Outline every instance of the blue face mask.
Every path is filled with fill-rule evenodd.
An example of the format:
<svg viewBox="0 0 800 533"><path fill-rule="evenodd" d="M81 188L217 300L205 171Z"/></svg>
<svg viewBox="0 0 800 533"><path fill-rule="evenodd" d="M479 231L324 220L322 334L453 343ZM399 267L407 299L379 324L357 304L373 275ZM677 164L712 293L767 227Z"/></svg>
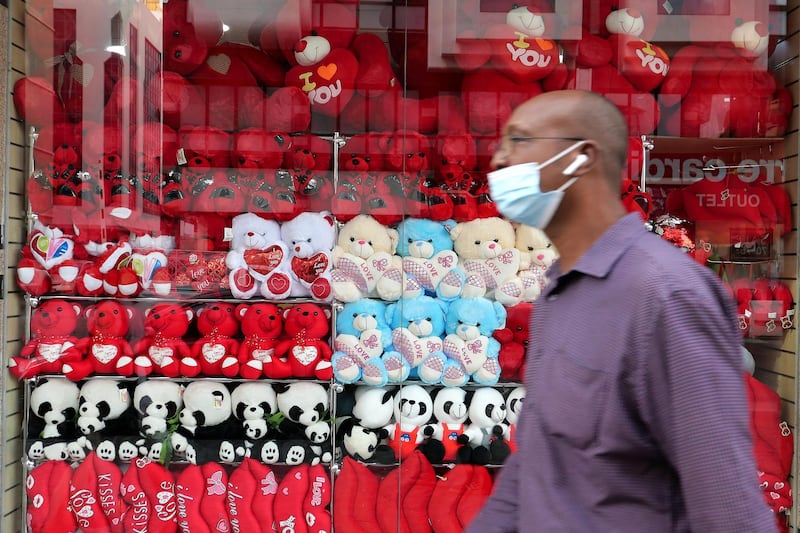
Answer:
<svg viewBox="0 0 800 533"><path fill-rule="evenodd" d="M491 196L501 214L513 221L544 230L555 214L564 196L564 191L576 181L578 177L573 177L555 191L542 192L540 184L542 169L560 159L586 141L580 141L542 163L527 163L510 166L490 173L487 176ZM587 155L579 154L573 162L562 173L569 176L578 169L587 159Z"/></svg>

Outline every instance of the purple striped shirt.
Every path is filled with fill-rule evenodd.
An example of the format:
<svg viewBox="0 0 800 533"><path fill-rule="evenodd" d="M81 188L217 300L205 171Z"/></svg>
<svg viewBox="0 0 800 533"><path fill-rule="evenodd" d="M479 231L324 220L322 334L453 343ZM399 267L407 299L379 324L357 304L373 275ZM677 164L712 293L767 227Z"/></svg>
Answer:
<svg viewBox="0 0 800 533"><path fill-rule="evenodd" d="M525 380L527 392L517 432L518 452L511 456L499 476L491 497L468 529L469 533L517 532L646 532L753 533L777 531L758 484L742 377L741 339L734 317L736 312L728 293L712 272L644 228L637 214L631 214L617 222L582 256L571 271L561 274L556 264L550 275L553 280L536 303L531 324L531 336Z"/></svg>

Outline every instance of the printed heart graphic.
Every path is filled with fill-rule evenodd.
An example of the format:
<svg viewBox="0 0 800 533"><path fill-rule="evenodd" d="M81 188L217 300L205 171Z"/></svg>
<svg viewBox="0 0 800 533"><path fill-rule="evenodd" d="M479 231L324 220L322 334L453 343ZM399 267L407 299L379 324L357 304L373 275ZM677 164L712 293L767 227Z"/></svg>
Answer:
<svg viewBox="0 0 800 533"><path fill-rule="evenodd" d="M40 344L37 351L45 360L49 362L53 362L59 359L62 355L66 348L66 346L61 344Z"/></svg>
<svg viewBox="0 0 800 533"><path fill-rule="evenodd" d="M330 265L329 255L321 252L309 258L292 257L291 264L291 268L298 279L310 284L326 271Z"/></svg>
<svg viewBox="0 0 800 533"><path fill-rule="evenodd" d="M307 366L316 360L318 356L318 351L316 347L312 346L294 346L292 349L292 354L299 363L305 366Z"/></svg>
<svg viewBox="0 0 800 533"><path fill-rule="evenodd" d="M207 362L211 363L215 363L221 359L225 354L226 351L224 346L220 344L214 343L204 343L201 350L203 357Z"/></svg>
<svg viewBox="0 0 800 533"><path fill-rule="evenodd" d="M337 66L334 62L329 64L320 66L317 69L317 74L324 79L329 81L334 77L337 71Z"/></svg>
<svg viewBox="0 0 800 533"><path fill-rule="evenodd" d="M148 354L153 361L158 365L161 365L163 361L166 357L171 357L173 353L173 349L168 347L162 346L151 346L148 350Z"/></svg>
<svg viewBox="0 0 800 533"><path fill-rule="evenodd" d="M270 292L277 297L287 292L290 288L290 281L288 276L282 273L275 273L266 280L266 285Z"/></svg>
<svg viewBox="0 0 800 533"><path fill-rule="evenodd" d="M206 62L209 68L214 71L218 73L226 76L230 68L232 62L230 57L226 54L216 54L208 57Z"/></svg>
<svg viewBox="0 0 800 533"><path fill-rule="evenodd" d="M271 361L274 354L274 349L259 349L251 351L251 355L256 361L266 362Z"/></svg>
<svg viewBox="0 0 800 533"><path fill-rule="evenodd" d="M774 487L777 491L778 490L782 489L785 485L785 483L780 481L774 483Z"/></svg>
<svg viewBox="0 0 800 533"><path fill-rule="evenodd" d="M403 270L415 278L426 290L433 291L457 263L458 259L456 253L450 250L446 250L438 253L431 259L425 259L409 257L403 257Z"/></svg>
<svg viewBox="0 0 800 533"><path fill-rule="evenodd" d="M244 259L251 273L262 282L267 275L280 265L283 260L284 254L283 249L277 245L272 245L263 250L251 249L244 251Z"/></svg>
<svg viewBox="0 0 800 533"><path fill-rule="evenodd" d="M525 34L508 25L499 25L489 28L486 32L485 37L493 41L494 52L491 61L497 69L502 71L517 84L527 84L544 78L553 72L558 64L558 48L553 41Z"/></svg>
<svg viewBox="0 0 800 533"><path fill-rule="evenodd" d="M79 510L75 512L76 515L83 518L90 518L94 515L93 511L89 505L86 505Z"/></svg>
<svg viewBox="0 0 800 533"><path fill-rule="evenodd" d="M659 86L665 78L669 69L670 59L663 49L656 45L628 35L614 34L608 38L613 52L612 62L619 72L639 90L646 92L650 92Z"/></svg>
<svg viewBox="0 0 800 533"><path fill-rule="evenodd" d="M113 360L117 356L118 352L118 348L114 345L93 344L92 349L92 354L101 364L106 364Z"/></svg>
<svg viewBox="0 0 800 533"><path fill-rule="evenodd" d="M464 261L464 269L469 274L476 274L482 279L486 287L492 289L496 288L499 284L508 279L515 276L519 269L519 264L520 260L519 251L515 249L511 249L502 252L501 254L494 258L482 260L468 260Z"/></svg>
<svg viewBox="0 0 800 533"><path fill-rule="evenodd" d="M228 526L228 521L225 519L220 519L216 527L217 531L221 533L226 533L229 531Z"/></svg>
<svg viewBox="0 0 800 533"><path fill-rule="evenodd" d="M400 352L412 368L418 366L426 356L433 352L442 350L442 340L438 337L428 337L420 338L413 334L406 328L395 328L392 332L392 337L395 348Z"/></svg>
<svg viewBox="0 0 800 533"><path fill-rule="evenodd" d="M352 98L359 67L358 61L352 52L344 48L337 48L330 51L324 59L325 63L314 66L295 65L285 75L285 85L298 87L306 94L313 109L327 116L334 117L338 116Z"/></svg>
<svg viewBox="0 0 800 533"><path fill-rule="evenodd" d="M310 290L313 297L319 300L325 300L329 298L331 294L331 285L328 279L323 278L319 278L311 284Z"/></svg>
<svg viewBox="0 0 800 533"><path fill-rule="evenodd" d="M160 268L167 266L167 256L161 252L154 251L146 254L136 253L132 254L130 263L139 280L141 285L144 289L148 289L152 282L155 272Z"/></svg>
<svg viewBox="0 0 800 533"><path fill-rule="evenodd" d="M157 494L157 501L163 505L166 504L174 498L174 493L167 491L162 491Z"/></svg>
<svg viewBox="0 0 800 533"><path fill-rule="evenodd" d="M30 249L36 259L45 269L49 269L62 263L67 260L71 259L73 254L74 244L72 240L61 237L57 238L51 238L39 231L34 234L30 240Z"/></svg>

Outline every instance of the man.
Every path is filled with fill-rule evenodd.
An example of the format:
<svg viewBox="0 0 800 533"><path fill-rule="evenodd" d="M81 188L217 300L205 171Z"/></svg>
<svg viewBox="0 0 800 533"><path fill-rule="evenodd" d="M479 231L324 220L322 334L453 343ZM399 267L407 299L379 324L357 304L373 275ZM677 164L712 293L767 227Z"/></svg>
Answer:
<svg viewBox="0 0 800 533"><path fill-rule="evenodd" d="M713 273L645 229L638 214L627 214L620 200L620 182L626 159L628 134L624 119L614 104L596 94L580 91L559 91L543 93L514 109L491 163L498 170L489 175L490 190L500 212L512 219L545 229L561 256L550 272L551 281L535 305L525 380L527 394L518 427L518 451L510 457L499 476L493 493L469 528L469 533L518 532L700 532L749 533L775 531L775 523L758 486L742 378L741 342L728 293Z"/></svg>

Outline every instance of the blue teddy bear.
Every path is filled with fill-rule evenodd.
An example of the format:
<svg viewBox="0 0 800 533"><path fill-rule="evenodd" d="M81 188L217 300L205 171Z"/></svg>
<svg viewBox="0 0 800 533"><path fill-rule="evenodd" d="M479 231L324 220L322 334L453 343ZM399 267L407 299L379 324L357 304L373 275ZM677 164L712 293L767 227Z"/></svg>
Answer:
<svg viewBox="0 0 800 533"><path fill-rule="evenodd" d="M402 267L404 283L403 297L410 298L422 295L435 296L446 301L452 300L460 296L466 276L460 268L457 254L453 250L453 241L449 233L457 224L450 219L443 222L420 218L406 218L397 227L399 242L397 252L402 258Z"/></svg>
<svg viewBox="0 0 800 533"><path fill-rule="evenodd" d="M420 367L418 371L420 379L427 383L440 383L446 386L461 386L470 380L483 385L492 385L498 382L501 371L499 360L500 343L491 336L495 330L504 327L507 312L503 305L483 297L458 299L449 304L446 316L445 330L447 334L443 341L442 354L429 357Z"/></svg>
<svg viewBox="0 0 800 533"><path fill-rule="evenodd" d="M392 344L392 332L386 320L386 304L380 300L370 299L363 299L345 304L342 310L338 312L336 320L337 335L334 341L334 352L331 359L335 380L347 384L361 380L368 385L381 386L388 384L388 375L382 359L384 350Z"/></svg>
<svg viewBox="0 0 800 533"><path fill-rule="evenodd" d="M383 360L391 382L402 382L409 378L417 376L417 367L434 354L438 357L444 357L442 336L445 330L445 315L448 304L442 300L423 295L415 298L404 298L387 306L386 315L387 321L392 329L392 348L385 353Z"/></svg>

